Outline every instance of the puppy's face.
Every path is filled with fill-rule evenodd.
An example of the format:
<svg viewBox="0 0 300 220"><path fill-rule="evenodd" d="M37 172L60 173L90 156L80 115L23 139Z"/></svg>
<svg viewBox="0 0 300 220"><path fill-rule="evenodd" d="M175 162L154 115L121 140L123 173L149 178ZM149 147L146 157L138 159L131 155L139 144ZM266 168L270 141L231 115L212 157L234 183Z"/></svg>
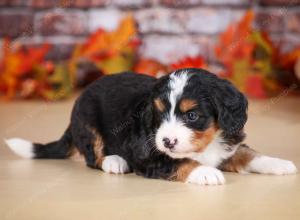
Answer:
<svg viewBox="0 0 300 220"><path fill-rule="evenodd" d="M180 158L185 157L193 153L201 153L214 138L219 129L224 130L224 126L220 123L221 119L222 109L227 107L223 105L217 106L221 104L216 102L216 97L226 95L220 90L214 88L228 85L227 81L223 84L224 81L209 73L196 69L184 69L176 72L160 80L155 89L153 103L157 128L155 140L158 150L165 153L174 158ZM243 119L239 127L244 125ZM229 83L230 89L235 88ZM235 96L229 99L235 100ZM233 89L235 93L238 90ZM222 93L216 95L215 93ZM244 108L242 111L246 111ZM235 126L233 123L231 126ZM244 115L240 117L245 117Z"/></svg>

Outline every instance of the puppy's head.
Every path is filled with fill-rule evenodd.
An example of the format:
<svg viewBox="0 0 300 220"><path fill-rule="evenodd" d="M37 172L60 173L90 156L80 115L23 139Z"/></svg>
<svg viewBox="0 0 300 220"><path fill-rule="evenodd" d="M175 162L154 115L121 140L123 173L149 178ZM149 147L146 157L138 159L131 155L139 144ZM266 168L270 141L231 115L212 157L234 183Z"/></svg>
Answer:
<svg viewBox="0 0 300 220"><path fill-rule="evenodd" d="M230 82L219 78L213 74L201 69L182 69L160 79L155 86L152 99L154 108L154 116L157 129L155 139L156 145L158 149L172 157L177 158L185 157L193 153L203 151L206 147L215 137L216 133L220 132L226 137L233 137L241 132L247 119L247 100Z"/></svg>

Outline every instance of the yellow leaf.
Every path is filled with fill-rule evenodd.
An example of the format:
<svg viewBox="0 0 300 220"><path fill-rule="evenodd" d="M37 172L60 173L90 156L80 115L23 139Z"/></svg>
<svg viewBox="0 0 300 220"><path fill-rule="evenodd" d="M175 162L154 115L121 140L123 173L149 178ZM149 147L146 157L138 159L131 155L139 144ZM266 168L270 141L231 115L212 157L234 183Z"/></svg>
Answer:
<svg viewBox="0 0 300 220"><path fill-rule="evenodd" d="M98 63L97 62L97 67L102 70L105 74L111 74L120 72L125 71L131 70L133 66L133 54L127 53L129 54L123 54L117 55L108 59L102 61Z"/></svg>

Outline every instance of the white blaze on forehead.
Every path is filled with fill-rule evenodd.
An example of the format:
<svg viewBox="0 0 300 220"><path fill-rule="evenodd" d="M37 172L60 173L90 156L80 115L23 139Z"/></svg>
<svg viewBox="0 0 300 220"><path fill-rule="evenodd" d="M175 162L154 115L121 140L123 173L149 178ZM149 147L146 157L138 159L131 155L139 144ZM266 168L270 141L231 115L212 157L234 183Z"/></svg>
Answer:
<svg viewBox="0 0 300 220"><path fill-rule="evenodd" d="M161 125L157 131L156 138L156 144L159 150L168 153L166 154L172 153L164 147L163 139L168 138L172 140L177 140L177 143L174 149L177 152L189 152L193 147L190 141L193 134L192 130L185 126L183 122L177 119L175 115L175 109L177 102L181 96L187 83L189 76L186 71L179 74L172 73L170 76L169 87L169 91L168 98L171 105L170 111L168 113L169 117L164 120Z"/></svg>
<svg viewBox="0 0 300 220"><path fill-rule="evenodd" d="M170 88L169 99L171 106L171 108L169 113L170 119L171 120L175 118L175 111L176 103L178 99L182 94L189 78L187 72L182 72L184 73L178 74L173 73L170 75L169 90Z"/></svg>

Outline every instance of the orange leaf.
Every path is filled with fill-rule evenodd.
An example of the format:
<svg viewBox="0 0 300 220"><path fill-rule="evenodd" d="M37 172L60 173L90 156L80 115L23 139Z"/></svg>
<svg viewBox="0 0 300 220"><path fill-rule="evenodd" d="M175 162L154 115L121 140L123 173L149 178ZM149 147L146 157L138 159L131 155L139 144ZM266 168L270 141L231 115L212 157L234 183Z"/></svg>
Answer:
<svg viewBox="0 0 300 220"><path fill-rule="evenodd" d="M23 55L25 60L24 59L20 68L22 72L27 72L31 70L33 66L39 63L43 60L45 56L48 52L50 48L50 45L48 44L44 44L40 47L34 48L28 48L26 52L21 55Z"/></svg>
<svg viewBox="0 0 300 220"><path fill-rule="evenodd" d="M171 64L171 68L175 70L177 69L186 68L201 68L206 67L206 64L203 57L199 56L193 57L189 57L189 56L182 59L175 63Z"/></svg>
<svg viewBox="0 0 300 220"><path fill-rule="evenodd" d="M245 91L250 97L259 98L265 98L267 97L266 93L264 89L263 83L263 79L262 79L261 75L250 75L246 80L246 86Z"/></svg>
<svg viewBox="0 0 300 220"><path fill-rule="evenodd" d="M253 30L251 26L254 18L254 11L249 10L244 16L241 21L234 25L230 25L220 36L219 41L215 48L216 57L227 66L231 64L236 58L247 57L251 57L254 47L253 43L249 42L249 36Z"/></svg>
<svg viewBox="0 0 300 220"><path fill-rule="evenodd" d="M286 68L290 68L290 66L294 67L294 65L296 62L298 58L299 60L300 56L300 46L297 48L296 48L290 52L286 54L284 54L281 58L281 65Z"/></svg>
<svg viewBox="0 0 300 220"><path fill-rule="evenodd" d="M41 63L43 60L50 47L48 44L45 44L40 47L26 49L22 47L12 48L11 44L9 39L4 39L4 46L3 51L4 55L3 58L0 62L0 81L1 95L6 99L10 99L17 95L16 94L22 87L22 82L28 78L32 77L32 72L35 66Z"/></svg>
<svg viewBox="0 0 300 220"><path fill-rule="evenodd" d="M165 74L168 72L168 68L164 65L160 63L157 61L150 59L140 59L136 64L134 67L134 72L140 73L148 75L155 76L155 77L161 74Z"/></svg>
<svg viewBox="0 0 300 220"><path fill-rule="evenodd" d="M242 19L237 25L237 30L235 30L239 33L239 37L247 38L247 37L250 33L252 30L252 23L254 19L254 12L252 10L248 10Z"/></svg>
<svg viewBox="0 0 300 220"><path fill-rule="evenodd" d="M137 35L136 25L132 16L127 16L121 21L118 27L115 31L109 32L102 29L98 29L95 33L92 34L82 46L78 55L82 57L88 58L92 60L101 60L105 58L113 56L119 53L127 47L132 47L134 48L139 45L136 42L136 33Z"/></svg>

